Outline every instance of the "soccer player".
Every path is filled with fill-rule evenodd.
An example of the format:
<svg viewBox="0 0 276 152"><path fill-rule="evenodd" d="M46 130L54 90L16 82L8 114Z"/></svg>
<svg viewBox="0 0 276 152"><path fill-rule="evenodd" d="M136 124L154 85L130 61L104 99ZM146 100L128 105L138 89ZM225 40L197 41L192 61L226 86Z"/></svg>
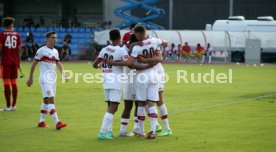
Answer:
<svg viewBox="0 0 276 152"><path fill-rule="evenodd" d="M158 75L158 79L159 91L158 89L159 100L157 103L158 109L159 107L160 115L166 130L164 132L160 132L162 131L162 127L157 123L156 128L157 136L167 136L172 135L172 132L169 125L168 117L168 113L167 108L164 102L163 97L164 87L165 75L165 71L161 63L161 62L154 66L157 70ZM140 56L139 61L144 63L148 63L148 61L143 57L141 57ZM149 113L148 106L146 106L146 112ZM158 51L160 50L156 50L155 54L158 54Z"/></svg>
<svg viewBox="0 0 276 152"><path fill-rule="evenodd" d="M41 64L40 65L40 75L39 80L42 90L43 98L43 102L41 106L41 112L40 119L38 125L38 127L44 128L48 128L48 125L46 125L45 120L47 113L49 112L56 126L56 129L60 129L67 126L68 125L59 121L58 117L54 103L55 103L56 85L56 66L60 72L65 80L68 81L68 79L65 73L62 65L59 59L59 55L57 50L54 47L57 40L57 34L54 32L48 32L47 34L46 32L46 37L47 45L40 48L37 52L34 60L31 67L29 78L27 82L27 86L30 87L33 83L33 74L35 70L37 63Z"/></svg>
<svg viewBox="0 0 276 152"><path fill-rule="evenodd" d="M118 75L123 73L123 67L117 66L113 66L105 62L108 60L123 61L128 59L129 56L127 52L119 46L121 42L121 38L120 31L116 29L112 29L109 33L110 40L112 41L112 45L110 45L102 49L98 57L93 64L93 67L97 69L102 67L103 79L103 86L104 90L105 100L108 104L108 108L103 119L103 120L100 131L98 135L98 139L113 139L113 134L112 130L107 128L111 128L112 124L114 115L116 112L121 101L123 85L123 83L117 80L118 76ZM107 135L106 131L108 131Z"/></svg>
<svg viewBox="0 0 276 152"><path fill-rule="evenodd" d="M154 104L159 100L158 93L158 82L154 81L158 79L157 76L156 69L153 67L145 70L137 71L137 79L136 83L137 87L136 92L136 96L138 103L138 107L137 114L140 132L139 136L144 136L144 129L145 111L145 107L148 103L149 107L149 111L151 126L151 131L147 134L146 138L153 139L155 138L155 131L157 120L157 110ZM160 51L156 58L154 58L154 50L156 50L158 46L162 44L162 40L150 37L147 37L146 33L146 29L143 25L139 24L134 27L134 33L137 39L143 42L143 46L135 46L133 47L131 55L127 61L123 62L116 62L113 60L109 60L108 63L112 65L123 66L129 66L133 65L134 61L140 56L144 56L150 61L157 63L162 61L162 55ZM143 81L138 81L138 77L142 79L143 77Z"/></svg>
<svg viewBox="0 0 276 152"><path fill-rule="evenodd" d="M130 31L124 34L122 39L122 43L125 44L127 44L129 42L130 38L133 33L133 28L134 28L136 24L134 23L130 25Z"/></svg>
<svg viewBox="0 0 276 152"><path fill-rule="evenodd" d="M20 62L21 41L18 33L13 31L13 26L15 19L10 17L7 17L2 19L2 24L5 29L3 32L0 32L0 49L1 71L4 84L4 91L6 102L6 107L2 109L4 110L2 111L12 111L16 110L16 104L18 91L17 84L18 73L18 69ZM11 102L11 95L12 93L13 101L11 105Z"/></svg>
<svg viewBox="0 0 276 152"><path fill-rule="evenodd" d="M134 63L133 65L129 67L125 66L123 67L124 69L124 74L129 75L128 80L129 81L125 84L124 85L124 104L125 104L123 112L121 118L121 124L120 131L119 135L125 137L133 136L133 135L138 133L139 131L138 121L137 114L138 103L136 101L136 70L144 70L150 68L154 66L154 64L138 65L140 64ZM142 45L142 42L139 42L134 34L133 33L130 37L129 43L128 43L122 47L130 56L132 49L135 45ZM133 101L135 103L134 120L135 120L134 123L133 133L128 133L127 131L127 127L130 117L130 113L132 109L133 105Z"/></svg>

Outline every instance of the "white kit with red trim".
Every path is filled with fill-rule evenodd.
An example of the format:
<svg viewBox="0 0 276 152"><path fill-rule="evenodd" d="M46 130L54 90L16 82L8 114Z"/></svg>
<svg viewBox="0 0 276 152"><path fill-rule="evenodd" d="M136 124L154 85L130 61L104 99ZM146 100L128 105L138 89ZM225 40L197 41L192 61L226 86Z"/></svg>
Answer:
<svg viewBox="0 0 276 152"><path fill-rule="evenodd" d="M39 62L40 66L40 78L39 80L40 84L55 84L56 82L56 63L59 62L59 55L57 49L46 46L39 48L36 54L35 59L36 60Z"/></svg>

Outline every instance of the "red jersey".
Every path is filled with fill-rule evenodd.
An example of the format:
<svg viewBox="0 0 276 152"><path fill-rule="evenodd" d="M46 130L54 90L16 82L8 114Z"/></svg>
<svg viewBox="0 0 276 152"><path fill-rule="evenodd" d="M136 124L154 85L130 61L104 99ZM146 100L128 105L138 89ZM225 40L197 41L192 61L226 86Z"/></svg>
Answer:
<svg viewBox="0 0 276 152"><path fill-rule="evenodd" d="M2 46L2 58L1 65L19 65L20 60L18 56L18 48L22 47L21 46L21 42L20 37L18 33L13 31L3 31L5 32L0 32L0 46Z"/></svg>
<svg viewBox="0 0 276 152"><path fill-rule="evenodd" d="M204 50L204 48L200 46L201 47L197 47L196 50L198 52L203 52Z"/></svg>
<svg viewBox="0 0 276 152"><path fill-rule="evenodd" d="M185 53L190 53L191 51L191 49L189 45L184 45L182 48L182 52Z"/></svg>
<svg viewBox="0 0 276 152"><path fill-rule="evenodd" d="M122 39L123 44L124 43L126 43L130 40L130 36L133 34L132 31L128 31L130 32L125 33Z"/></svg>

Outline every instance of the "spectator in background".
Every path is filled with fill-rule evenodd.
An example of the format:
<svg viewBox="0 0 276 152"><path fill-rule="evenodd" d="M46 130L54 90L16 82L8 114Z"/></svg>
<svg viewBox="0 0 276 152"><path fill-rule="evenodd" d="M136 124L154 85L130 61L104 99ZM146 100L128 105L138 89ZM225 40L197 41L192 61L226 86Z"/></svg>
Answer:
<svg viewBox="0 0 276 152"><path fill-rule="evenodd" d="M176 50L175 45L176 44L172 43L169 51L169 60L173 61L174 59L175 52Z"/></svg>
<svg viewBox="0 0 276 152"><path fill-rule="evenodd" d="M28 59L28 61L30 61L34 59L37 49L38 51L38 46L36 42L33 42L29 48L30 48L27 53Z"/></svg>
<svg viewBox="0 0 276 152"><path fill-rule="evenodd" d="M93 54L93 58L92 56L93 60L93 61L98 57L99 53L101 50L102 49L100 45L96 42L94 47Z"/></svg>
<svg viewBox="0 0 276 152"><path fill-rule="evenodd" d="M200 62L200 59L202 59L201 63L203 60L204 52L205 52L203 47L198 43L196 48L195 57L197 58L197 62Z"/></svg>
<svg viewBox="0 0 276 152"><path fill-rule="evenodd" d="M208 62L210 65L213 51L213 49L210 44L209 42L207 45L206 51L205 49L205 53L202 59L202 63L206 62L204 61L206 56L207 58L208 56Z"/></svg>
<svg viewBox="0 0 276 152"><path fill-rule="evenodd" d="M70 59L71 54L71 50L67 43L63 42L63 46L61 47L60 58L62 62L64 60L67 61Z"/></svg>
<svg viewBox="0 0 276 152"><path fill-rule="evenodd" d="M66 44L70 44L72 39L72 37L70 33L68 32L65 36L63 40L63 42L68 43Z"/></svg>
<svg viewBox="0 0 276 152"><path fill-rule="evenodd" d="M33 43L34 41L34 37L32 33L33 32L28 32L27 35L26 42L29 43Z"/></svg>
<svg viewBox="0 0 276 152"><path fill-rule="evenodd" d="M182 48L181 55L181 60L185 62L189 61L192 56L192 53L191 48L188 44L188 42L185 42L185 44Z"/></svg>
<svg viewBox="0 0 276 152"><path fill-rule="evenodd" d="M23 42L23 44L21 48L21 60L27 60L28 58L28 53L30 49L30 45L29 47L28 44L25 39Z"/></svg>
<svg viewBox="0 0 276 152"><path fill-rule="evenodd" d="M133 29L136 25L136 23L134 23L130 25L130 31L124 34L122 39L122 43L125 44L130 40L130 37L133 33Z"/></svg>

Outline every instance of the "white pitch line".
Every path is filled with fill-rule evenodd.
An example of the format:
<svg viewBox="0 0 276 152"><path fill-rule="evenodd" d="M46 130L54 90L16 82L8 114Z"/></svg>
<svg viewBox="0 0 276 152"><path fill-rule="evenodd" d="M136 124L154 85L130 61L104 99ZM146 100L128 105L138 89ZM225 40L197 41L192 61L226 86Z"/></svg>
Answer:
<svg viewBox="0 0 276 152"><path fill-rule="evenodd" d="M172 110L171 112L169 112L170 115L178 113L186 112L197 111L205 109L208 109L220 107L231 105L243 103L246 103L255 101L259 99L262 99L270 97L276 96L276 94L267 94L269 95L257 96L257 97L245 100L241 99L243 100L237 101L218 104L207 106L200 107L196 108L184 109L174 110L176 111Z"/></svg>

